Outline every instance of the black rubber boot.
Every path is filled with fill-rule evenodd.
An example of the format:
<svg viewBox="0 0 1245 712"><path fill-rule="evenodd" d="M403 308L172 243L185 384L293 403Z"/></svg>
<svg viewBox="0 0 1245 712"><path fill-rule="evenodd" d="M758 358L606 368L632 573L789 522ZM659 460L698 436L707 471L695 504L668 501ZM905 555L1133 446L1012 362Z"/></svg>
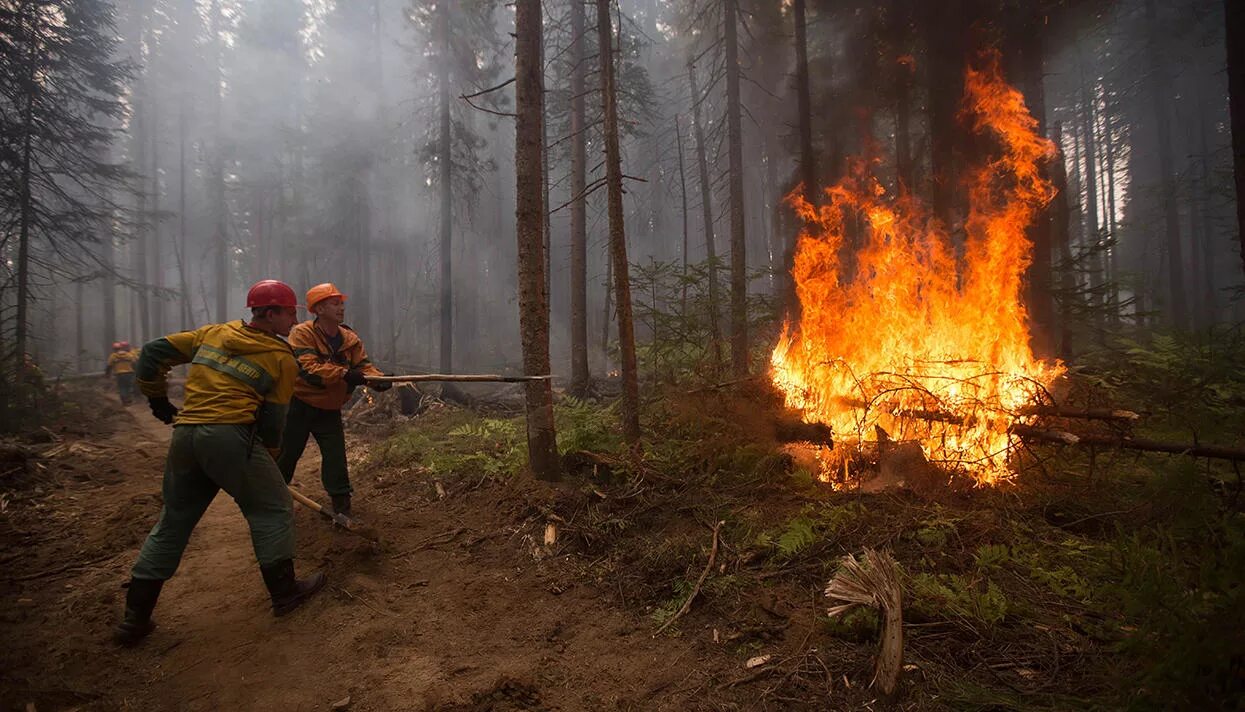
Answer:
<svg viewBox="0 0 1245 712"><path fill-rule="evenodd" d="M132 578L128 588L123 621L114 630L114 641L121 646L130 647L139 643L157 627L151 619L151 615L165 580L157 580Z"/></svg>
<svg viewBox="0 0 1245 712"><path fill-rule="evenodd" d="M342 514L348 517L352 517L351 504L351 495L348 494L344 495L332 495L331 497L333 512Z"/></svg>
<svg viewBox="0 0 1245 712"><path fill-rule="evenodd" d="M274 616L280 617L292 612L324 586L328 576L322 572L317 572L304 579L296 579L292 558L277 563L261 567L261 572L271 596Z"/></svg>

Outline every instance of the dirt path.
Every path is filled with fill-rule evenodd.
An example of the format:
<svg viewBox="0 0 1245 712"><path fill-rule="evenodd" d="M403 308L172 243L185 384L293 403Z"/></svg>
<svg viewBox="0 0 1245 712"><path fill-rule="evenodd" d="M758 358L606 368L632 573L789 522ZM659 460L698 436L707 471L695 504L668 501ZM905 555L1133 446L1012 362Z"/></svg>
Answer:
<svg viewBox="0 0 1245 712"><path fill-rule="evenodd" d="M290 617L272 618L243 518L227 495L218 496L196 531L177 576L167 584L155 615L160 627L141 649L119 650L107 638L123 607L123 588L141 540L158 513L162 458L170 432L137 405L111 415L120 424L112 437L85 442L77 459L66 456L55 484L7 502L0 537L4 545L0 647L0 709L21 709L33 701L37 709L324 710L349 697L351 710L460 709L695 709L687 700L708 678L697 666L710 665L695 642L651 636L652 624L621 611L594 585L570 583L532 555L533 545L516 534L513 512L498 511L498 493L487 488L451 494L447 499L405 497L406 488L379 489L364 472L355 471L358 513L382 529L387 543L380 551L346 533L330 529L304 510L297 511L300 571L322 566L330 571L330 588ZM305 493L322 500L314 445L298 476ZM89 562L94 565L57 572L61 567Z"/></svg>

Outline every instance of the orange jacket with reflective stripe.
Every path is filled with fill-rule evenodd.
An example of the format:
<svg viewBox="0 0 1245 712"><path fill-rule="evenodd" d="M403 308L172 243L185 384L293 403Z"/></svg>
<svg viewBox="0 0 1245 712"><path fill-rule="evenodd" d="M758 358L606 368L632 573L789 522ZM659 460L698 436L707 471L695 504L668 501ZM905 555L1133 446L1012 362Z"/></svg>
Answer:
<svg viewBox="0 0 1245 712"><path fill-rule="evenodd" d="M361 340L353 330L343 325L339 327L343 342L336 352L332 349L324 332L312 320L298 324L291 330L288 339L299 365L299 376L295 384L293 396L315 407L328 410L339 410L349 399L352 390L344 380L347 370L358 368L368 375L380 376L385 374L370 363Z"/></svg>

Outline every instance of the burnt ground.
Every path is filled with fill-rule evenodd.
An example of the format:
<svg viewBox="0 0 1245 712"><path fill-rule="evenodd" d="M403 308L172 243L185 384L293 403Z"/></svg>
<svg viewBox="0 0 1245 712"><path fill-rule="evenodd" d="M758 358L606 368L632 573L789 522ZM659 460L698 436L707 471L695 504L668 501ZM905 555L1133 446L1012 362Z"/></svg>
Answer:
<svg viewBox="0 0 1245 712"><path fill-rule="evenodd" d="M162 460L169 432L139 404L126 408L95 384L66 395L78 410L20 444L0 444L0 709L31 710L392 710L774 710L883 708L869 687L880 622L869 609L829 620L822 591L842 556L870 546L893 553L904 575L904 677L898 709L1231 709L1240 698L1244 642L1225 631L1245 629L1239 582L1245 550L1238 484L1175 460L1037 450L1016 484L994 489L908 487L874 494L830 491L779 449L764 393L691 392L651 403L645 417L653 434L639 463L617 455L616 414L600 405L571 401L559 406L559 440L572 446L567 483L552 489L515 470L523 458L521 418L424 399L412 419L397 416L397 397L357 408L348 435L358 515L384 535L379 547L328 525L296 505L300 571L323 567L331 575L328 589L286 619L273 619L241 514L223 494L209 509L155 612L160 627L140 649L118 650L108 639L122 609L129 567L158 512ZM303 492L323 502L312 444L296 480ZM689 611L657 635L703 578ZM718 522L721 532L713 567L706 566Z"/></svg>

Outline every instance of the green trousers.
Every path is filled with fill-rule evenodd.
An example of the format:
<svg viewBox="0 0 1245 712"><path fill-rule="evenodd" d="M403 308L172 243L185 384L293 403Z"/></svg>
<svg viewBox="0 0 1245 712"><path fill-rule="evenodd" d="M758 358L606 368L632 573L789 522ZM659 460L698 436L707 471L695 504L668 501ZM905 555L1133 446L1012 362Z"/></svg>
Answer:
<svg viewBox="0 0 1245 712"><path fill-rule="evenodd" d="M248 523L255 553L261 567L294 557L294 537L292 499L275 463L261 443L252 441L252 425L178 425L174 429L165 469L162 489L164 504L159 520L148 535L132 572L133 578L166 580L175 573L192 532L219 490L223 490L235 499Z"/></svg>
<svg viewBox="0 0 1245 712"><path fill-rule="evenodd" d="M314 436L321 453L321 477L325 492L331 496L348 495L353 492L348 475L344 429L340 410L327 410L314 407L295 397L290 402L278 463L287 484L292 480L297 464L305 449L309 435Z"/></svg>

